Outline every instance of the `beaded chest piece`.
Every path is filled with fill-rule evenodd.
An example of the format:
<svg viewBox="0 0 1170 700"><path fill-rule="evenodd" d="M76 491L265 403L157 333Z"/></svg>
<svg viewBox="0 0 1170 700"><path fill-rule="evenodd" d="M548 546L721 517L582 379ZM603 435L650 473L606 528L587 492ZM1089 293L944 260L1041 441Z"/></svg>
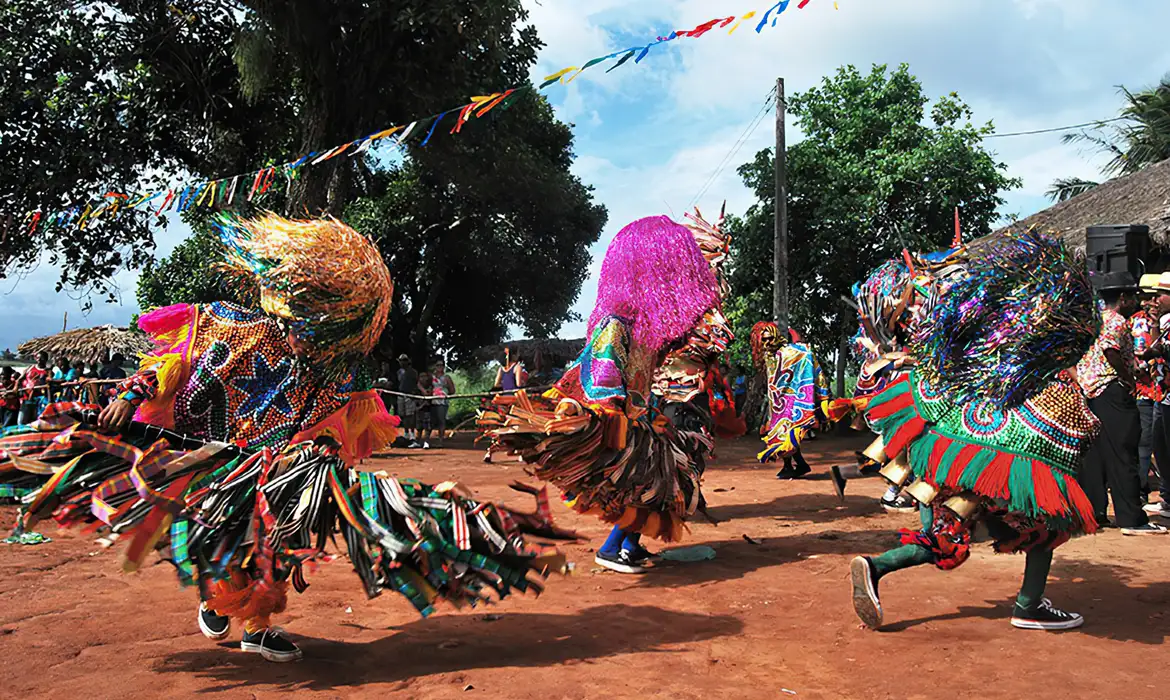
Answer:
<svg viewBox="0 0 1170 700"><path fill-rule="evenodd" d="M227 303L215 303L200 307L197 329L192 339L190 372L175 396L174 423L177 430L203 439L233 442L253 449L268 446L282 446L303 429L316 424L343 406L355 389L353 373L349 373L340 381L327 381L322 372L296 356L279 324L263 313Z"/></svg>

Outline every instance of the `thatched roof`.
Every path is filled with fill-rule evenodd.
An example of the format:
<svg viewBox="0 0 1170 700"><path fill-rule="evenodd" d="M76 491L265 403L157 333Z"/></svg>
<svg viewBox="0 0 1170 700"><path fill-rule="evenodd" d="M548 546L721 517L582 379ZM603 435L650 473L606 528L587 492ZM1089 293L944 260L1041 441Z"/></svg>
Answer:
<svg viewBox="0 0 1170 700"><path fill-rule="evenodd" d="M128 328L107 325L98 327L70 330L54 335L33 339L19 346L17 351L23 356L33 356L42 351L48 352L52 360L62 355L73 361L80 361L92 364L100 362L114 353L120 353L129 360L133 360L138 354L150 351L153 345L145 335L132 331Z"/></svg>
<svg viewBox="0 0 1170 700"><path fill-rule="evenodd" d="M556 339L520 340L480 348L474 355L476 360L484 363L503 358L505 345L511 347L518 353L520 359L530 371L536 368L536 354L540 352L543 368L561 367L577 357L584 347L585 338L568 340Z"/></svg>
<svg viewBox="0 0 1170 700"><path fill-rule="evenodd" d="M1170 159L1150 166L1136 173L1112 179L1088 191L1012 224L1006 228L1027 228L1033 226L1062 235L1070 244L1082 246L1086 243L1086 227L1097 225L1147 225L1154 245L1165 246L1170 243Z"/></svg>

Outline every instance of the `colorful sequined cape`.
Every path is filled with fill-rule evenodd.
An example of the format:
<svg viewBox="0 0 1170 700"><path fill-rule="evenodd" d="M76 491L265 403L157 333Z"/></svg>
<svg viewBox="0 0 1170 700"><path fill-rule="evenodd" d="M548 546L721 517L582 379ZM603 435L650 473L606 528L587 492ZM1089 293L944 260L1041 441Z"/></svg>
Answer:
<svg viewBox="0 0 1170 700"><path fill-rule="evenodd" d="M831 421L839 420L850 412L852 401L832 401L827 379L811 350L806 345L794 342L782 346L765 360L768 377L767 404L767 422L760 428L766 448L757 455L761 462L773 461L793 454L809 431L820 427Z"/></svg>
<svg viewBox="0 0 1170 700"><path fill-rule="evenodd" d="M685 520L703 507L700 483L705 458L714 446L710 430L691 430L675 426L662 411L667 401L653 389L678 398L692 397L705 390L705 370L729 340L703 322L673 356L677 361L666 363L631 343L627 320L614 316L599 322L578 359L570 366L560 381L541 398L520 394L514 402L502 402L481 414L480 420L503 445L532 465L532 474L563 489L568 504L579 512L592 514L609 523L667 541L679 540L685 530ZM690 368L676 373L659 371L663 364Z"/></svg>
<svg viewBox="0 0 1170 700"><path fill-rule="evenodd" d="M1097 525L1091 505L1076 479L1081 457L1100 428L1079 390L1069 381L1054 381L1018 407L1006 409L987 399L959 405L931 388L915 370L870 402L868 417L884 439L886 453L893 456L904 451L916 476L946 491L972 491L1002 508L1043 523L1047 529L1072 535L1095 532Z"/></svg>

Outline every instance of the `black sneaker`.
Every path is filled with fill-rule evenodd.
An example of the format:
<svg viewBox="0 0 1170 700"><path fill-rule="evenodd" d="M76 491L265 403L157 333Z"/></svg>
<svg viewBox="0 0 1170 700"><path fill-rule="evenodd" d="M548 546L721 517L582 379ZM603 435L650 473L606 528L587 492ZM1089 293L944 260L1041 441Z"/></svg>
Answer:
<svg viewBox="0 0 1170 700"><path fill-rule="evenodd" d="M855 611L864 624L871 629L879 629L883 621L883 613L878 593L878 581L870 559L866 557L858 556L851 561L851 568L852 598Z"/></svg>
<svg viewBox="0 0 1170 700"><path fill-rule="evenodd" d="M657 558L657 555L651 552L641 545L639 544L634 550L622 550L628 555L630 560L635 564L641 564L652 561Z"/></svg>
<svg viewBox="0 0 1170 700"><path fill-rule="evenodd" d="M890 499L886 496L882 497L880 503L884 510L891 513L914 513L918 511L918 505L911 499L902 494L898 494L895 498Z"/></svg>
<svg viewBox="0 0 1170 700"><path fill-rule="evenodd" d="M808 474L813 470L807 465L804 466L791 468L786 467L779 471L776 475L778 479L787 480L798 479Z"/></svg>
<svg viewBox="0 0 1170 700"><path fill-rule="evenodd" d="M1036 608L1030 610L1023 608L1017 603L1014 608L1011 623L1015 628L1037 630L1064 630L1080 627L1084 622L1084 618L1079 614L1066 612L1054 607L1049 599L1044 598Z"/></svg>
<svg viewBox="0 0 1170 700"><path fill-rule="evenodd" d="M847 481L846 479L842 474L839 466L832 466L830 472L831 480L836 494L839 500L844 501L845 499L845 492Z"/></svg>
<svg viewBox="0 0 1170 700"><path fill-rule="evenodd" d="M201 602L198 611L197 617L199 628L203 635L210 640L215 641L220 641L226 638L230 633L231 621L230 617L217 615L206 607L206 604Z"/></svg>
<svg viewBox="0 0 1170 700"><path fill-rule="evenodd" d="M619 573L630 574L641 574L646 572L646 568L638 562L633 560L629 551L623 550L616 555L610 555L599 551L595 557L595 564Z"/></svg>
<svg viewBox="0 0 1170 700"><path fill-rule="evenodd" d="M1121 531L1123 535L1164 535L1170 532L1165 526L1152 523L1147 523L1143 525L1131 527L1122 527Z"/></svg>
<svg viewBox="0 0 1170 700"><path fill-rule="evenodd" d="M241 649L246 652L260 653L265 660L278 663L288 662L300 660L303 656L301 650L284 636L283 630L276 627L270 627L255 633L244 633L241 643Z"/></svg>

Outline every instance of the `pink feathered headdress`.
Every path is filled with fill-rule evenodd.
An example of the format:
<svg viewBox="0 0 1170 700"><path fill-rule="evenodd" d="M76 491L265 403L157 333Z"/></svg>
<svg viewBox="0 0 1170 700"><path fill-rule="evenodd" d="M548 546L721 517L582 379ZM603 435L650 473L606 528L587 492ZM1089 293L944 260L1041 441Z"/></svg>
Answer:
<svg viewBox="0 0 1170 700"><path fill-rule="evenodd" d="M632 321L632 340L657 351L686 335L706 311L720 306L716 280L694 237L688 229L665 216L656 216L636 220L623 228L609 245L600 274L597 302L588 322L590 335L599 321L609 316L620 316Z"/></svg>

